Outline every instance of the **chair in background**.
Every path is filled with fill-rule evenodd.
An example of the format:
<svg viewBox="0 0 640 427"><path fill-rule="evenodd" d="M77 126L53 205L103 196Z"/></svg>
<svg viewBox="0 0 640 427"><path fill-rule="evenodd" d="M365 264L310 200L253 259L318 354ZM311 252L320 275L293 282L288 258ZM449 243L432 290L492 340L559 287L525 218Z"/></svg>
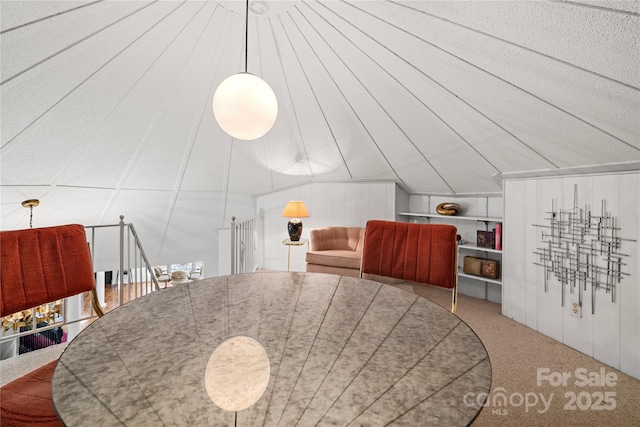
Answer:
<svg viewBox="0 0 640 427"><path fill-rule="evenodd" d="M176 270L178 271L173 271L171 274L171 283L174 284L180 284L184 283L189 282L189 277L187 272L180 270Z"/></svg>
<svg viewBox="0 0 640 427"><path fill-rule="evenodd" d="M362 247L364 232L364 228L360 227L348 227L330 226L311 230L310 235L311 244L310 249L306 254L306 271L356 277L359 277L362 252Z"/></svg>
<svg viewBox="0 0 640 427"><path fill-rule="evenodd" d="M196 270L189 272L189 279L193 281L202 279L202 271L198 269L199 270Z"/></svg>
<svg viewBox="0 0 640 427"><path fill-rule="evenodd" d="M451 312L455 314L457 306L458 268L458 249L456 236L457 230L455 226L443 224L422 224L375 220L371 220L366 223L360 276L369 274L411 281L451 289L452 293L452 301Z"/></svg>
<svg viewBox="0 0 640 427"><path fill-rule="evenodd" d="M164 283L164 284L163 288L166 288L167 284L167 283L171 281L171 277L166 273L163 273L162 269L158 267L153 267L153 270L155 275L158 282Z"/></svg>
<svg viewBox="0 0 640 427"><path fill-rule="evenodd" d="M73 224L61 226L0 232L0 316L5 316L87 291L91 291L91 299L94 310L99 316L104 315L95 291L94 271L83 225ZM57 360L32 371L0 388L0 421L3 426L61 426L53 405L51 394L51 381Z"/></svg>

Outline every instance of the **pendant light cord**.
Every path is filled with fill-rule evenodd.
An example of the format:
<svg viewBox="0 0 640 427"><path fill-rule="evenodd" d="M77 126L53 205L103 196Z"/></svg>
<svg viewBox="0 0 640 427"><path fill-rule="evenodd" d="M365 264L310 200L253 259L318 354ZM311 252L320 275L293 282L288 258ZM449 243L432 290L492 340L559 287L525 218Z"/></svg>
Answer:
<svg viewBox="0 0 640 427"><path fill-rule="evenodd" d="M246 73L248 69L247 65L248 57L248 10L249 0L246 0L246 10L245 31L245 73Z"/></svg>

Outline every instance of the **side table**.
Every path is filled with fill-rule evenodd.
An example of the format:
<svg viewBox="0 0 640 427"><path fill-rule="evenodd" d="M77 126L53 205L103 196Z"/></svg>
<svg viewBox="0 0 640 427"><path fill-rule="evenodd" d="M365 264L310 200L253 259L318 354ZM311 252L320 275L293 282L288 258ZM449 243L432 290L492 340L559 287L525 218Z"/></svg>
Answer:
<svg viewBox="0 0 640 427"><path fill-rule="evenodd" d="M302 246L306 245L307 247L307 251L309 250L308 241L308 239L302 239L302 238L298 241L292 241L288 238L284 240L283 239L282 244L287 246L288 250L288 258L287 271L290 271L290 261L291 247L294 246Z"/></svg>

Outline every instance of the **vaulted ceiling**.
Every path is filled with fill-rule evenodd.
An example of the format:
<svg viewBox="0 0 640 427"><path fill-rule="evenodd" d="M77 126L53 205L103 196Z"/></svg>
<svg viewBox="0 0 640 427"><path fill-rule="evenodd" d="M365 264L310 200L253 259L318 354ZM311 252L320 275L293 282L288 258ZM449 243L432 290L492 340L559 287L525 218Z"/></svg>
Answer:
<svg viewBox="0 0 640 427"><path fill-rule="evenodd" d="M501 192L494 175L515 172L620 164L640 161L640 1L250 1L247 70L269 82L279 101L279 116L270 133L255 141L238 141L225 134L214 120L211 104L215 88L227 77L244 69L245 1L1 1L1 141L2 229L28 226L22 199L41 199L40 224L75 221L87 224L114 223L120 213L141 218L158 237L154 251L159 252L165 237L193 229L225 226L242 198L308 182L395 181L409 193L467 194Z"/></svg>

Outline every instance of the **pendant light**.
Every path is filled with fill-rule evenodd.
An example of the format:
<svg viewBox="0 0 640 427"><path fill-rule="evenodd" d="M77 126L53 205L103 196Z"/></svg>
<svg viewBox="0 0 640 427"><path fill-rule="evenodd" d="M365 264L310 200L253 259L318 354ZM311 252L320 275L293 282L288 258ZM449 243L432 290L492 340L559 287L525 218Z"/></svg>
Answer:
<svg viewBox="0 0 640 427"><path fill-rule="evenodd" d="M39 202L40 203L38 199L30 199L26 200L21 203L23 207L28 208L30 209L29 224L30 228L33 228L33 208L39 206Z"/></svg>
<svg viewBox="0 0 640 427"><path fill-rule="evenodd" d="M248 21L249 1L247 0L246 5L245 34L245 71L233 75L225 79L217 88L213 97L213 111L216 121L225 132L236 139L245 140L253 140L264 136L273 126L277 117L278 109L276 96L270 86L262 79L252 74L247 72L248 30Z"/></svg>

